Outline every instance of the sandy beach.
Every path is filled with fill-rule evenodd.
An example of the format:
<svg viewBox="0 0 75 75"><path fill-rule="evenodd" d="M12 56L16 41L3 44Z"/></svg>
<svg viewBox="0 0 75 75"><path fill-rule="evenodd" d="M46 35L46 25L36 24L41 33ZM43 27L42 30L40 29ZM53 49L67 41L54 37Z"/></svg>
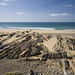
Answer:
<svg viewBox="0 0 75 75"><path fill-rule="evenodd" d="M65 30L32 30L33 32L44 33L68 33L66 34L71 33L75 33L75 31L71 31L67 30L69 31ZM9 32L22 31L26 31L30 29L25 30L27 29L0 29L0 32Z"/></svg>
<svg viewBox="0 0 75 75"><path fill-rule="evenodd" d="M75 65L74 67L75 61L75 31L62 31L64 30L59 31L55 30L56 31L42 30L17 30L13 29L15 30L6 29L8 30L2 29L0 31L0 74L2 75L7 72L10 72L15 71L15 70L20 72L24 74L22 75L29 75L27 74L31 72L31 70L35 72L36 73L41 71L41 74L43 75L47 75L46 71L48 71L48 75L49 75L49 70L51 75L57 75L57 73L58 71L58 75L64 75L65 72L69 74L73 73L72 74L75 72ZM61 62L62 66L60 68L60 64ZM37 66L38 63L39 66ZM25 69L28 68L28 70ZM3 63L6 62L5 64ZM35 65L33 65L34 63ZM53 69L54 67L54 71ZM54 72L55 70L56 72ZM7 65L9 66L6 66ZM65 67L62 67L63 66ZM61 73L63 74L60 74Z"/></svg>

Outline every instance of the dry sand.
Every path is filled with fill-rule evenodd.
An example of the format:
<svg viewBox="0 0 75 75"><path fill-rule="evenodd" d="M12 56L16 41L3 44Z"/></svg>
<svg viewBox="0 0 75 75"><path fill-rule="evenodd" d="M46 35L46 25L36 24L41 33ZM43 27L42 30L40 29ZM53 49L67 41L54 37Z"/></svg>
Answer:
<svg viewBox="0 0 75 75"><path fill-rule="evenodd" d="M75 33L75 31L70 31L58 30L32 30L33 32L44 33L73 33L71 34ZM26 31L28 30L22 29L23 30L19 29L0 29L0 32L9 32L22 31Z"/></svg>

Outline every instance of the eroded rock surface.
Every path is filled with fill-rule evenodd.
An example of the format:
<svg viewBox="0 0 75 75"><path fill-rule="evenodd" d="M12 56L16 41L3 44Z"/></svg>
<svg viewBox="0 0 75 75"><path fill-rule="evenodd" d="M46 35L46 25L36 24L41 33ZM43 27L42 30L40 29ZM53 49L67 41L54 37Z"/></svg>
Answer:
<svg viewBox="0 0 75 75"><path fill-rule="evenodd" d="M29 73L29 75L50 75L51 74L51 75L64 75L64 73L68 74L68 75L75 75L74 72L75 69L74 68L75 68L75 61L74 60L75 59L75 54L74 51L75 51L75 38L74 37L61 36L61 35L51 35L51 34L46 34L46 35L45 34L39 34L40 33L32 32L32 31L24 31L24 32L20 32L20 31L18 31L13 33L0 33L0 62L2 65L0 65L0 70L3 71L3 72L1 72L3 74L3 72L8 72L8 69L10 69L10 71L13 71L14 68L15 70L20 70L20 68L22 69L21 71L23 72L23 75L28 75L28 73ZM56 38L56 43L53 43L53 46L52 46L53 48L52 49L53 51L50 51L49 48L51 45L50 46L48 45L49 47L46 46L44 44L45 41L47 43L48 42L48 44L50 44L55 41L53 41ZM14 60L14 62L12 63L12 65L11 65L11 62L10 61ZM6 65L4 65L2 63L6 62ZM2 67L6 66L4 70ZM11 68L12 67L12 65L14 65L15 64L15 66L13 66L13 68ZM7 62L8 59L9 63ZM7 65L9 64L9 66L6 66ZM26 68L29 70L27 71ZM16 66L18 64L18 67ZM26 71L24 72L25 69ZM54 39L52 39L53 37ZM63 61L60 61L63 60ZM8 67L11 66L11 67ZM55 51L53 52L53 51ZM4 59L6 59L4 60ZM16 61L16 60L18 60ZM3 62L1 63L1 62ZM15 63L13 64L13 63ZM19 65L19 64L21 64ZM63 66L65 66L63 67ZM59 71L59 70L61 70ZM51 39L52 39L52 40ZM51 40L51 41L50 40ZM10 60L10 61L9 61ZM49 61L49 62L48 62ZM25 66L24 66L25 65ZM73 66L74 66L74 67ZM11 69L10 69L11 68ZM19 68L19 69L18 68ZM22 68L23 68L23 69ZM30 71L30 72L29 72ZM44 72L43 72L44 71Z"/></svg>

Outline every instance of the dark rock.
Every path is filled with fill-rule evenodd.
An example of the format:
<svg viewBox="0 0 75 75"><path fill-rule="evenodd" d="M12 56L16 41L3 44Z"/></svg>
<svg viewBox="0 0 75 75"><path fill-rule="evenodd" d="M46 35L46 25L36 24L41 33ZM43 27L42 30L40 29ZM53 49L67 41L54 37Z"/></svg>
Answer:
<svg viewBox="0 0 75 75"><path fill-rule="evenodd" d="M34 75L34 71L32 70L30 70L29 75Z"/></svg>
<svg viewBox="0 0 75 75"><path fill-rule="evenodd" d="M26 42L27 41L31 40L31 36L27 36L26 38Z"/></svg>
<svg viewBox="0 0 75 75"><path fill-rule="evenodd" d="M40 44L41 49L45 52L48 51L48 48L42 44Z"/></svg>
<svg viewBox="0 0 75 75"><path fill-rule="evenodd" d="M72 57L71 53L67 52L67 57L68 59L72 59Z"/></svg>
<svg viewBox="0 0 75 75"><path fill-rule="evenodd" d="M37 38L36 42L37 40L37 43L43 43L43 39L39 38Z"/></svg>
<svg viewBox="0 0 75 75"><path fill-rule="evenodd" d="M28 50L24 50L19 56L20 58L29 56L29 55L31 51L27 49Z"/></svg>
<svg viewBox="0 0 75 75"><path fill-rule="evenodd" d="M75 62L73 60L72 63L75 68Z"/></svg>
<svg viewBox="0 0 75 75"><path fill-rule="evenodd" d="M32 50L30 54L31 56L40 55L41 53L39 49L34 46L32 46L31 49Z"/></svg>
<svg viewBox="0 0 75 75"><path fill-rule="evenodd" d="M20 37L22 35L18 35L15 37Z"/></svg>
<svg viewBox="0 0 75 75"><path fill-rule="evenodd" d="M7 36L7 34L2 33L1 35L0 33L0 37Z"/></svg>
<svg viewBox="0 0 75 75"><path fill-rule="evenodd" d="M9 37L11 37L15 35L17 33L13 33L9 34Z"/></svg>
<svg viewBox="0 0 75 75"><path fill-rule="evenodd" d="M63 62L64 69L66 70L70 69L69 61L66 59L64 59Z"/></svg>
<svg viewBox="0 0 75 75"><path fill-rule="evenodd" d="M53 36L50 35L48 35L47 38L49 39Z"/></svg>
<svg viewBox="0 0 75 75"><path fill-rule="evenodd" d="M67 52L62 52L62 56L63 58L67 58Z"/></svg>
<svg viewBox="0 0 75 75"><path fill-rule="evenodd" d="M17 54L12 58L17 59L19 58L19 55Z"/></svg>
<svg viewBox="0 0 75 75"><path fill-rule="evenodd" d="M0 47L2 45L1 41L0 43Z"/></svg>
<svg viewBox="0 0 75 75"><path fill-rule="evenodd" d="M27 33L29 33L29 31L24 31Z"/></svg>

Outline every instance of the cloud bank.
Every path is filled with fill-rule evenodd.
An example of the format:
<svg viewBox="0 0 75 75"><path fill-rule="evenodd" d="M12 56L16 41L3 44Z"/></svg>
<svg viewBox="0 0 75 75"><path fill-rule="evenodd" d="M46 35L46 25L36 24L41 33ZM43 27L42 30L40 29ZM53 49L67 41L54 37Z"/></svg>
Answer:
<svg viewBox="0 0 75 75"><path fill-rule="evenodd" d="M16 1L14 0L5 0L6 2L11 1Z"/></svg>
<svg viewBox="0 0 75 75"><path fill-rule="evenodd" d="M26 13L22 12L17 12L16 14L20 15L24 15Z"/></svg>
<svg viewBox="0 0 75 75"><path fill-rule="evenodd" d="M72 5L70 4L68 5L61 5L67 7L72 7Z"/></svg>
<svg viewBox="0 0 75 75"><path fill-rule="evenodd" d="M51 16L64 16L73 15L71 14L65 13L59 14L55 13L57 14L48 14Z"/></svg>
<svg viewBox="0 0 75 75"><path fill-rule="evenodd" d="M9 5L7 3L3 2L1 2L0 5L7 6L5 5Z"/></svg>

